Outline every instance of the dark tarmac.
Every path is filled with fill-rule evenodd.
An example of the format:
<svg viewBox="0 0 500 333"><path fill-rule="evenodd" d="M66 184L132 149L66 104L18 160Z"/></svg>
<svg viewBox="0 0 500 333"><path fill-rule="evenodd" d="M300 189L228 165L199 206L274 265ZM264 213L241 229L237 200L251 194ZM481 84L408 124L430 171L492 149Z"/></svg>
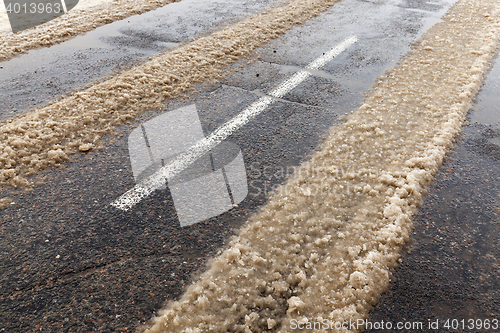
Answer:
<svg viewBox="0 0 500 333"><path fill-rule="evenodd" d="M121 137L106 137L105 149L72 156L72 162L43 172L46 181L29 193L9 194L9 189L0 189L0 197L8 195L15 201L0 213L0 314L0 332L130 332L149 319L168 301L175 300L227 241L265 201L273 187L286 181L286 173L305 160L341 115L351 112L363 101L363 93L407 52L425 29L436 23L453 1L374 1L346 0L337 4L327 12L258 49L252 59L240 61L228 68L226 77L221 83L201 85L185 98L169 101L165 109L171 111L187 105L196 104L204 133L208 134L311 61L349 36L356 35L359 41L228 139L242 149L250 195L237 207L219 216L188 227L180 228L170 190L156 192L128 212L118 211L109 204L135 185L128 154L127 137L134 128L164 112L151 110L129 125L120 128ZM415 233L402 266L396 271L393 287L382 299L369 319L400 321L404 318L425 321L431 318L485 318L499 314L499 253L493 244L498 244L500 176L498 165L500 139L498 126L474 123L474 115L493 106L488 104L495 96L481 94L485 107L479 102L459 143L440 173L415 221ZM0 64L1 120L13 116L136 64L179 44L204 35L280 2L247 0L245 6L226 1L206 2L196 10L187 10L187 0L156 11L99 28L83 37ZM498 83L488 81L483 91ZM169 13L170 8L177 8L179 16ZM231 13L226 22L219 21L226 13Z"/></svg>

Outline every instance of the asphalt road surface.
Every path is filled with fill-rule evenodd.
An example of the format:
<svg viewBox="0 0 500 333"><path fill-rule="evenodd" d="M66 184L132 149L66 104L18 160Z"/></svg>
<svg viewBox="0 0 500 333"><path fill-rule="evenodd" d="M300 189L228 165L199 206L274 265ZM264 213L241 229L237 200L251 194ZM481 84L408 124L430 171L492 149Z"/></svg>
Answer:
<svg viewBox="0 0 500 333"><path fill-rule="evenodd" d="M29 192L0 187L0 197L9 197L12 201L0 214L0 332L131 332L146 322L168 302L178 299L211 258L215 257L228 241L267 200L272 189L286 181L288 175L311 154L340 118L360 106L376 79L395 66L427 29L437 22L456 1L385 0L381 1L343 0L323 13L257 49L249 58L235 62L225 70L225 76L220 82L199 84L186 96L165 102L165 110L173 111L194 106L199 118L175 118L179 123L200 125L201 135L206 137L305 69L309 75L257 116L231 132L226 141L241 151L243 169L228 169L211 183L222 188L209 195L216 196L227 190L231 207L182 226L182 214L190 214L178 200L184 192L172 182L164 189L156 190L126 211L110 205L135 186L140 176L142 159L156 154L153 135L148 126L156 126L164 110L150 110L117 130L119 135L105 136L105 148L71 156L72 160L62 166L43 170L38 176L47 178ZM396 270L391 287L370 315L370 320L425 322L450 319L500 319L500 254L497 246L499 242L500 145L497 66L490 73L463 133L438 174L415 219L415 229L400 268ZM148 59L284 2L276 0L207 1L203 0L184 0L150 12L110 24L51 48L35 50L0 64L0 120L6 120L142 63ZM306 68L312 62L352 37L357 38L317 69ZM211 161L200 166L208 169L185 175L191 181L195 175L215 174L217 159L215 150ZM244 200L237 200L238 186L230 181L243 175ZM140 142L133 146L128 138L135 129L140 129ZM176 135L181 137L187 132L177 130ZM397 332L416 332L402 329Z"/></svg>

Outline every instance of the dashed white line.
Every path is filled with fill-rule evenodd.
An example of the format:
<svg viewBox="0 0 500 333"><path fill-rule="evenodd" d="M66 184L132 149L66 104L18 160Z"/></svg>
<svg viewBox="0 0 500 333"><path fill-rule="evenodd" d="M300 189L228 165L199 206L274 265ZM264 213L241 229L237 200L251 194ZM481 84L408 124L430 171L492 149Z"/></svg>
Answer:
<svg viewBox="0 0 500 333"><path fill-rule="evenodd" d="M166 179L171 179L193 163L200 157L226 139L237 130L249 122L263 111L278 98L282 98L286 94L312 75L309 71L300 71L271 91L268 96L264 96L252 104L235 117L220 127L207 137L199 141L193 146L166 165L160 168L155 174L140 182L134 187L115 200L111 205L122 210L127 211L156 190L162 187ZM346 39L329 51L325 53L306 66L306 70L318 70L344 51L358 40L355 35Z"/></svg>

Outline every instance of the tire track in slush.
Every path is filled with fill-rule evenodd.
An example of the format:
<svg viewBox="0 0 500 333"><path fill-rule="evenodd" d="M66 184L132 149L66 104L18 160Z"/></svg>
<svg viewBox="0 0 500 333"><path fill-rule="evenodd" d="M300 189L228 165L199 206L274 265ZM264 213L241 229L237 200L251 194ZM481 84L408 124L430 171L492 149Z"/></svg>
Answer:
<svg viewBox="0 0 500 333"><path fill-rule="evenodd" d="M330 135L308 162L303 163L294 175L270 197L268 203L255 214L221 254L179 300L170 304L155 317L145 332L291 332L291 320L303 323L326 320L342 323L367 318L368 313L389 285L390 271L398 265L401 249L408 240L412 226L412 219L428 186L457 134L497 50L500 33L500 3L495 0L460 0L443 18L443 22L431 28L401 62L374 86L361 107L348 117L346 122L333 128ZM352 329L348 324L338 332L362 331L362 326ZM321 330L303 329L316 332Z"/></svg>

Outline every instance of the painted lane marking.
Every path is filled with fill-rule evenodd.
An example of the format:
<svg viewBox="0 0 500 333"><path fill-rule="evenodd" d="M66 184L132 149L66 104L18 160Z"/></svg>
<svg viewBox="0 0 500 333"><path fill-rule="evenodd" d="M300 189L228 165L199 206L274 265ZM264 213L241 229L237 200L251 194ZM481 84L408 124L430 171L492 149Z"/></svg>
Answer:
<svg viewBox="0 0 500 333"><path fill-rule="evenodd" d="M220 127L207 137L199 141L189 149L182 153L174 160L161 168L155 173L149 177L141 181L134 187L115 200L111 205L126 212L157 189L163 187L166 179L171 178L177 175L193 163L200 157L229 137L233 133L261 113L270 105L296 87L306 79L312 75L308 70L318 70L352 45L358 40L356 36L351 36L306 66L307 70L298 72L269 93L269 96L265 96L253 103L239 114L229 121Z"/></svg>

